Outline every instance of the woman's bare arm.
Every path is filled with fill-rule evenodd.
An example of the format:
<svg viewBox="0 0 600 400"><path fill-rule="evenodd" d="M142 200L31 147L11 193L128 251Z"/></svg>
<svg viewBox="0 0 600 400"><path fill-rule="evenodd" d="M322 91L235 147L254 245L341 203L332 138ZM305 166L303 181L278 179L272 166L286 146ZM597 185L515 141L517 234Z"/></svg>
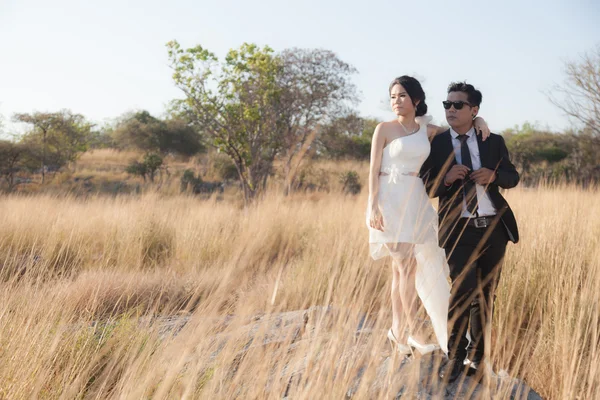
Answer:
<svg viewBox="0 0 600 400"><path fill-rule="evenodd" d="M370 159L369 180L369 202L368 204L371 208L378 203L377 199L379 190L379 174L381 165L383 150L385 143L385 137L383 133L383 129L384 123L379 123L375 129L372 139Z"/></svg>
<svg viewBox="0 0 600 400"><path fill-rule="evenodd" d="M476 117L474 121L474 125L477 133L482 135L482 140L485 141L489 137L491 133L487 124L485 120L481 117ZM431 142L435 136L444 132L449 128L445 128L432 124L428 124L428 137Z"/></svg>
<svg viewBox="0 0 600 400"><path fill-rule="evenodd" d="M436 125L430 124L427 125L427 130L429 141L431 142L435 136L442 133L448 129L446 127L446 129Z"/></svg>
<svg viewBox="0 0 600 400"><path fill-rule="evenodd" d="M383 131L384 123L379 123L376 128L372 139L371 152L371 157L369 173L369 195L368 204L370 217L369 226L374 229L382 231L384 230L384 221L379 205L378 197L379 193L379 176L383 152L386 142Z"/></svg>

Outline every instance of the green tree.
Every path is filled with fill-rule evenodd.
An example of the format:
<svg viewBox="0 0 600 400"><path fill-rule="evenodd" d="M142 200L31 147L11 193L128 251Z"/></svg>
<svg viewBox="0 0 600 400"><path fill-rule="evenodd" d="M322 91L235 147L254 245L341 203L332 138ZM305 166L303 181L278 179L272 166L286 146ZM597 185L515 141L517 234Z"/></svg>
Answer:
<svg viewBox="0 0 600 400"><path fill-rule="evenodd" d="M368 160L370 156L371 139L376 126L381 121L371 118L362 118L355 114L349 114L349 115L338 118L324 128L318 144L318 150L319 154L325 157L334 159L347 158L362 160Z"/></svg>
<svg viewBox="0 0 600 400"><path fill-rule="evenodd" d="M141 111L132 114L130 113L122 117L112 132L113 139L118 146L123 149L138 149L147 152L158 149L159 145L158 139L160 128L160 120L154 117L147 111Z"/></svg>
<svg viewBox="0 0 600 400"><path fill-rule="evenodd" d="M163 134L159 138L159 149L163 154L168 153L174 153L189 156L206 151L206 148L202 141L202 136L193 125L180 118L167 119L163 122L164 126Z"/></svg>
<svg viewBox="0 0 600 400"><path fill-rule="evenodd" d="M144 182L146 182L146 178L148 174L148 170L146 165L142 162L135 160L134 160L130 162L130 164L126 167L125 171L129 174L136 176L140 176L143 178Z"/></svg>
<svg viewBox="0 0 600 400"><path fill-rule="evenodd" d="M92 130L89 140L89 149L98 149L117 148L117 144L113 138L113 133L114 129L108 124L106 124L101 127Z"/></svg>
<svg viewBox="0 0 600 400"><path fill-rule="evenodd" d="M568 156L571 145L570 140L567 136L554 133L542 130L536 127L529 122L525 122L520 129L518 126L513 129L505 131L504 136L512 157L516 163L521 165L524 170L528 170L530 164L538 163L543 161L551 163L560 161Z"/></svg>
<svg viewBox="0 0 600 400"><path fill-rule="evenodd" d="M41 140L40 154L41 162L42 184L45 182L45 177L47 156L47 143L48 135L53 125L55 116L50 113L43 113L37 112L32 114L17 114L12 117L15 121L27 123L33 125L33 131L30 131L27 135L27 141L32 142L38 142Z"/></svg>
<svg viewBox="0 0 600 400"><path fill-rule="evenodd" d="M28 149L23 143L16 143L5 140L0 140L0 175L5 181L8 187L8 191L12 191L16 184L15 177L16 179L17 174L25 169L25 164L26 160L29 155Z"/></svg>
<svg viewBox="0 0 600 400"><path fill-rule="evenodd" d="M216 148L229 156L235 164L244 192L244 197L247 204L266 184L267 177L272 173L273 161L281 144L281 131L278 126L277 106L282 92L275 81L282 68L282 64L269 47L260 48L252 44L243 44L239 49L229 51L221 65L214 54L200 46L183 50L177 41L171 41L167 45L174 83L184 93L185 98L173 104L179 112L193 117L196 125L201 127Z"/></svg>
<svg viewBox="0 0 600 400"><path fill-rule="evenodd" d="M511 158L519 170L525 183L534 184L543 179L551 178L573 180L580 180L583 176L583 171L586 170L587 157L581 148L583 136L576 135L572 132L560 133L555 133L542 130L529 123L525 123L520 127L516 127L503 132L507 146L511 154Z"/></svg>
<svg viewBox="0 0 600 400"><path fill-rule="evenodd" d="M162 167L163 163L163 158L159 154L153 153L147 153L144 157L142 163L136 160L131 162L126 168L126 172L130 174L140 176L146 181L146 177L149 177L151 182L153 183L155 178L156 172Z"/></svg>
<svg viewBox="0 0 600 400"><path fill-rule="evenodd" d="M318 139L324 127L341 116L349 114L350 107L358 102L358 97L355 86L351 83L351 76L357 71L354 67L343 61L332 51L321 49L303 49L294 48L285 50L279 55L283 66L277 79L281 92L277 115L280 119L280 125L283 129L283 141L281 154L287 193L292 188L301 164L307 154L314 153Z"/></svg>
<svg viewBox="0 0 600 400"><path fill-rule="evenodd" d="M199 46L184 51L176 41L167 44L175 83L184 93L186 98L175 103L180 114L192 116L194 120L211 138L213 145L232 159L237 169L247 202L266 186L267 177L272 173L275 157L281 158L286 182L286 191L290 189L303 158L314 151L313 141L320 135L322 125L342 114L347 113L347 108L357 100L356 91L350 80L350 75L356 72L354 68L341 60L332 52L326 50L288 49L277 55L268 46L260 50L256 45L244 44L237 50L231 50L222 64L211 52Z"/></svg>
<svg viewBox="0 0 600 400"><path fill-rule="evenodd" d="M163 154L175 153L190 156L205 150L201 136L193 126L180 118L175 118L164 120L159 119L153 116L147 111L142 111L132 114L126 114L117 124L115 128L112 132L112 136L116 144L121 148L132 148L141 150L145 152L159 152Z"/></svg>
<svg viewBox="0 0 600 400"><path fill-rule="evenodd" d="M153 153L149 153L144 156L144 160L143 162L147 169L151 182L154 182L155 174L163 164L163 159L160 155Z"/></svg>
<svg viewBox="0 0 600 400"><path fill-rule="evenodd" d="M42 179L42 184L44 183L46 170L49 165L56 169L60 168L71 162L75 162L80 154L88 149L93 124L89 123L81 114L73 114L69 109L54 113L45 113L37 112L29 114L14 114L15 121L31 124L33 128L21 139L31 150L34 158L38 159L41 167Z"/></svg>

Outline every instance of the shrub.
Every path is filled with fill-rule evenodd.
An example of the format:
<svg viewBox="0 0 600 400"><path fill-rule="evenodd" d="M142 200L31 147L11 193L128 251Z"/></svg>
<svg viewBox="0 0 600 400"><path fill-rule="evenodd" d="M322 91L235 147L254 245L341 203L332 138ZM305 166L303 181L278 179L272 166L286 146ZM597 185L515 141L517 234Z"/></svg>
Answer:
<svg viewBox="0 0 600 400"><path fill-rule="evenodd" d="M147 176L149 177L151 182L154 182L154 178L157 171L163 164L163 158L159 155L155 153L149 153L144 156L143 162L133 161L126 167L126 172L132 175L142 176L145 182Z"/></svg>
<svg viewBox="0 0 600 400"><path fill-rule="evenodd" d="M355 195L360 193L362 186L360 182L358 173L352 170L351 171L347 171L341 174L340 178L340 182L343 186L343 193Z"/></svg>
<svg viewBox="0 0 600 400"><path fill-rule="evenodd" d="M219 155L214 157L214 169L216 173L221 180L239 180L239 175L235 165L229 157L223 155Z"/></svg>
<svg viewBox="0 0 600 400"><path fill-rule="evenodd" d="M146 180L146 176L148 172L145 164L138 161L134 160L126 167L126 172L129 174L143 177L144 181Z"/></svg>
<svg viewBox="0 0 600 400"><path fill-rule="evenodd" d="M327 192L330 190L329 179L327 172L323 169L310 166L309 167L302 169L298 175L296 187L293 188L299 190L316 191L323 191Z"/></svg>
<svg viewBox="0 0 600 400"><path fill-rule="evenodd" d="M198 184L202 183L202 179L198 176L199 177L196 177L194 171L190 169L186 169L183 174L180 180L180 190L182 193L187 191L189 185L193 188L195 188Z"/></svg>

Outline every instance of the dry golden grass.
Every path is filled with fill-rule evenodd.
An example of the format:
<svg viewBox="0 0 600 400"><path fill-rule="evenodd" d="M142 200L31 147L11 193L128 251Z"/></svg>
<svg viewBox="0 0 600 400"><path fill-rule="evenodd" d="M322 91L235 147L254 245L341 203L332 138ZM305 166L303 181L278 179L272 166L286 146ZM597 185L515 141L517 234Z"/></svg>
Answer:
<svg viewBox="0 0 600 400"><path fill-rule="evenodd" d="M126 167L134 160L141 160L144 153L140 151L128 150L106 149L98 149L83 153L74 166L74 172L81 174L93 174L102 173L106 175L111 173L123 175ZM164 160L171 170L176 171L193 167L194 158L190 158L179 156L167 155Z"/></svg>
<svg viewBox="0 0 600 400"><path fill-rule="evenodd" d="M78 165L87 166L110 166L114 165L121 166L125 166L129 163L131 159L136 159L142 155L140 151L108 149L98 149L96 150L92 150L82 154L77 163Z"/></svg>
<svg viewBox="0 0 600 400"><path fill-rule="evenodd" d="M0 197L0 398L282 398L292 370L302 368L301 385L291 389L290 398L343 398L360 366L366 366L365 380L375 377L382 355L390 351L384 335L390 323L389 281L391 273L389 262L374 262L369 259L364 213L366 193L356 197L327 194L282 197L273 192L248 210L230 203L182 196L94 197L85 199L45 196ZM507 195L520 223L522 242L509 246L497 300L494 327L494 366L523 379L543 396L551 399L600 398L599 300L600 296L600 224L599 191L566 187L511 190ZM292 345L293 335L282 323L278 328L285 340L263 345L251 341L246 327L254 315L304 309L330 305L340 311L328 321L311 318L315 332ZM161 336L157 320L147 318L171 315L190 319L178 336ZM374 320L373 334L355 337L356 324L364 313ZM366 385L360 385L356 398L372 398ZM393 384L376 394L381 398L392 397ZM272 329L266 322L253 335Z"/></svg>

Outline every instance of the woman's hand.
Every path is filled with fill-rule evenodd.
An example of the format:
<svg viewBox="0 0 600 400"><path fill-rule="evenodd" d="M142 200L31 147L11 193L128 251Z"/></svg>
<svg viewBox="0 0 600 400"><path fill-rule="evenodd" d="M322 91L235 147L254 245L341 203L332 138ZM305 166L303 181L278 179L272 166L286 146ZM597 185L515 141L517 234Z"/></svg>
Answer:
<svg viewBox="0 0 600 400"><path fill-rule="evenodd" d="M490 131L488 126L486 122L483 118L479 116L474 119L474 126L476 130L476 133L478 133L482 135L482 140L485 141L490 135Z"/></svg>
<svg viewBox="0 0 600 400"><path fill-rule="evenodd" d="M371 207L370 220L370 227L377 230L383 231L384 226L383 217L379 209L379 205L374 205Z"/></svg>

